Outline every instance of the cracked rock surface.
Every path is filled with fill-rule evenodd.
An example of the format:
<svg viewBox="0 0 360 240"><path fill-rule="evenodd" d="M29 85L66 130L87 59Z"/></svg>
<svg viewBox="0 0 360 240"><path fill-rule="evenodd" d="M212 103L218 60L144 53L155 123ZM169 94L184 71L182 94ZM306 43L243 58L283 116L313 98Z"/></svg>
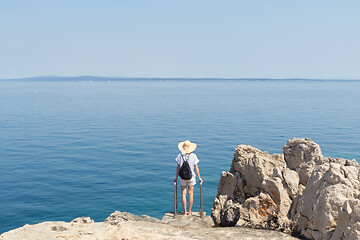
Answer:
<svg viewBox="0 0 360 240"><path fill-rule="evenodd" d="M354 160L348 160L340 158L335 159L323 156L319 145L310 139L294 138L283 147L283 154L269 154L247 145L240 145L236 147L230 170L221 174L216 198L214 200L211 215L216 226L243 226L257 228L278 230L290 233L300 234L309 239L360 239L360 215L358 202L360 198L360 165Z"/></svg>
<svg viewBox="0 0 360 240"><path fill-rule="evenodd" d="M199 216L183 216L179 215L174 219L172 214L165 214L163 220L156 219L146 216L137 216L130 213L116 211L107 218L106 222L95 222L88 217L77 218L70 222L45 222L33 225L26 225L20 228L4 233L0 236L0 240L42 240L46 239L51 240L62 240L67 239L71 240L75 239L82 240L154 240L152 239L160 240L171 239L182 240L205 239L213 240L228 239L263 240L276 240L281 239L288 240L297 239L289 235L279 232L264 230L259 230L239 227L225 228L216 228L212 227L212 221L209 216L202 220Z"/></svg>

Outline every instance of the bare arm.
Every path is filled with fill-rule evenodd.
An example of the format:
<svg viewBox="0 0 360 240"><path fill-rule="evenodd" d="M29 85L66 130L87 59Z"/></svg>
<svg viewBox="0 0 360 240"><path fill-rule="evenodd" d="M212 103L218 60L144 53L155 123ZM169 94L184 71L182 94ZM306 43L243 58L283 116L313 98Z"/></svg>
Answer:
<svg viewBox="0 0 360 240"><path fill-rule="evenodd" d="M203 181L200 176L199 168L197 164L195 166L195 170L198 176L199 180L200 183L204 182Z"/></svg>
<svg viewBox="0 0 360 240"><path fill-rule="evenodd" d="M180 166L181 165L177 164L176 175L176 179L175 177L174 182L177 182L178 174L179 174Z"/></svg>

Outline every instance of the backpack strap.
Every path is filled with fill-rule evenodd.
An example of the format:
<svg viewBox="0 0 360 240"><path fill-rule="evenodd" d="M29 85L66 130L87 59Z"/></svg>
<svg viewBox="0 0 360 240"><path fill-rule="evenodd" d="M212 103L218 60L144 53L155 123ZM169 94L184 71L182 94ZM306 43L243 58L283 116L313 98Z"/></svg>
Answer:
<svg viewBox="0 0 360 240"><path fill-rule="evenodd" d="M180 154L182 159L183 159L183 162L188 161L190 157L191 153L190 153L186 161L185 156L184 158L183 154Z"/></svg>
<svg viewBox="0 0 360 240"><path fill-rule="evenodd" d="M188 161L190 157L191 153L188 155L188 157L186 161ZM180 154L184 161L185 161L185 157L181 154Z"/></svg>

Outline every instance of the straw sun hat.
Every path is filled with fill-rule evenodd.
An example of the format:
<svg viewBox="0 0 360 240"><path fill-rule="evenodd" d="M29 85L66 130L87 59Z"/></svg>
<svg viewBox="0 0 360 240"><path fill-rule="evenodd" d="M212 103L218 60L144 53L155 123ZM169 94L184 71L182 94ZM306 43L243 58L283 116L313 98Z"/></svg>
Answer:
<svg viewBox="0 0 360 240"><path fill-rule="evenodd" d="M193 143L188 140L187 140L183 142L180 142L178 145L179 150L184 154L186 153L190 153L192 152L196 149L197 145L198 144Z"/></svg>

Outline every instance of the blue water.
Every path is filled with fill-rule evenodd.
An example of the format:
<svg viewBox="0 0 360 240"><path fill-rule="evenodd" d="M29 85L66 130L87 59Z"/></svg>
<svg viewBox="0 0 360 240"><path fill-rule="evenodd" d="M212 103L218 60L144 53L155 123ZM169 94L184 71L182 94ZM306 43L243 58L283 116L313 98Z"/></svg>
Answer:
<svg viewBox="0 0 360 240"><path fill-rule="evenodd" d="M116 210L148 215L161 218L165 212L173 210L173 181L176 165L174 159L178 153L177 142L188 139L199 144L195 152L200 160L199 166L204 183L204 208L209 214L221 172L229 170L235 147L239 144L248 144L271 153L280 153L287 140L293 137L308 137L321 145L324 156L360 159L360 82L275 81L149 81L83 82L20 81L12 82L0 80L0 233L23 225L53 220L69 221L79 216L88 216L97 221L103 221L108 215ZM199 187L195 191L194 212L199 208Z"/></svg>

